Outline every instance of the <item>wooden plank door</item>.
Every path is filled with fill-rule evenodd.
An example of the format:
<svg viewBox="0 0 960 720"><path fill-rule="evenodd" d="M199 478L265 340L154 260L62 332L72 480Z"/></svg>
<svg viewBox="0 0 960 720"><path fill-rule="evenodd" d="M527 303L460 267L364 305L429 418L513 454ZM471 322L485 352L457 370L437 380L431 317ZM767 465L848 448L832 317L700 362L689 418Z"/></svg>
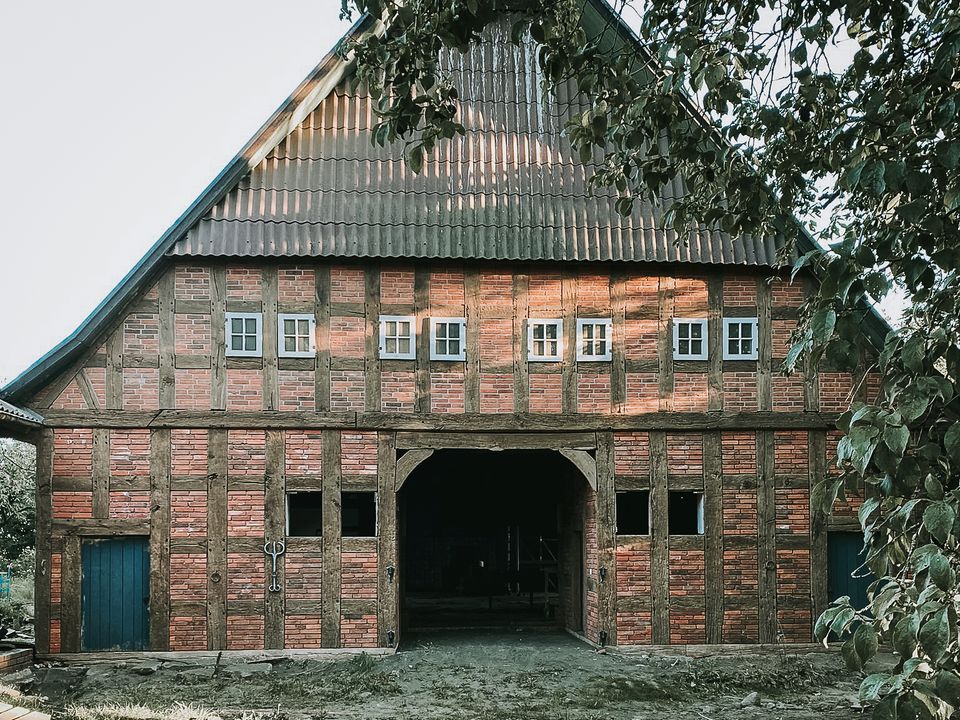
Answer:
<svg viewBox="0 0 960 720"><path fill-rule="evenodd" d="M149 556L148 537L126 537L126 538L85 540L82 547L81 610L81 651L123 650L128 651L148 649L149 640Z"/></svg>
<svg viewBox="0 0 960 720"><path fill-rule="evenodd" d="M863 574L867 569L858 571L865 559L865 554L861 554L863 547L863 534L858 532L828 532L828 587L830 601L843 596L849 596L854 607L858 609L865 607L867 603L867 590L874 577L868 573L866 577L853 577L853 573Z"/></svg>

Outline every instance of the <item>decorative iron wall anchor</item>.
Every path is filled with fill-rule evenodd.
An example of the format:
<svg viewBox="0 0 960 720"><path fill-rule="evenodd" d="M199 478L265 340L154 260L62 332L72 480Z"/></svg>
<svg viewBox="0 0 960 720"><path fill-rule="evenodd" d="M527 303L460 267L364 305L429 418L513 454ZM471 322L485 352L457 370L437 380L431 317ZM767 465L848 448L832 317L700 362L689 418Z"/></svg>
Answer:
<svg viewBox="0 0 960 720"><path fill-rule="evenodd" d="M280 592L281 586L278 581L277 558L285 552L285 543L281 540L269 541L264 544L264 552L271 557L271 582L268 588L270 592Z"/></svg>

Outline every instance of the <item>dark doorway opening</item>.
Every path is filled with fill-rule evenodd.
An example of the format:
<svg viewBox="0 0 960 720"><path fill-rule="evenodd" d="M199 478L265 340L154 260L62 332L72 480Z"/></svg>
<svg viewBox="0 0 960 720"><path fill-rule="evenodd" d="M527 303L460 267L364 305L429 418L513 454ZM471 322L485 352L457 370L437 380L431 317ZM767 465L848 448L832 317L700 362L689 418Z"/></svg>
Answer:
<svg viewBox="0 0 960 720"><path fill-rule="evenodd" d="M399 495L402 622L404 630L471 628L560 627L582 631L584 608L583 560L587 503L592 501L592 492L583 475L556 451L526 451L439 450L420 465L406 481Z"/></svg>

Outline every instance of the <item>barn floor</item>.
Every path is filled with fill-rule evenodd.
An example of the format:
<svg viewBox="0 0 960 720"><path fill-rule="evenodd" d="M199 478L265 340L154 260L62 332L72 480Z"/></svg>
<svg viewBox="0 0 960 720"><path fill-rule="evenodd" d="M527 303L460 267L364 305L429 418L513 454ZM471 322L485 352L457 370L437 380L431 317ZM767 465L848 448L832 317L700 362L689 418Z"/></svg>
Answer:
<svg viewBox="0 0 960 720"><path fill-rule="evenodd" d="M212 720L211 716L251 719L250 710L257 711L257 720L410 719L544 720L667 719L723 720L734 719L831 720L855 716L857 678L843 670L838 655L824 653L721 656L695 659L685 657L599 654L564 633L477 633L422 634L396 655L377 661L365 656L337 662L284 662L273 665L224 664L213 678L213 667L182 664L93 665L86 669L60 668L59 687L49 680L24 689L51 697L43 707L57 716L87 720ZM760 705L740 706L752 691L760 694ZM65 672L84 677L64 678Z"/></svg>

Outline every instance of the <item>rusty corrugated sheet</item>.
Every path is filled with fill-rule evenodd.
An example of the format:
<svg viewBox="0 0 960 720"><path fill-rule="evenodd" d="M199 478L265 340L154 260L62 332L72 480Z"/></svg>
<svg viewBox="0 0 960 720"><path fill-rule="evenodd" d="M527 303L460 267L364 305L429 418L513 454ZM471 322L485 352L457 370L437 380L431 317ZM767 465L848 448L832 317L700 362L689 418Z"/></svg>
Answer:
<svg viewBox="0 0 960 720"><path fill-rule="evenodd" d="M425 161L419 176L406 169L399 146L380 148L372 145L370 129L376 121L369 96L338 87L274 150L169 251L174 255L250 256L316 256L514 260L643 261L775 265L778 243L763 238L737 237L706 229L688 234L680 244L659 220L664 205L684 191L681 182L674 182L658 207L639 202L632 216L622 219L614 209L616 194L603 188L590 195L587 183L594 166L579 161L562 132L565 122L586 108L570 86L555 98L542 96L533 45L515 46L509 41L509 25L501 25L465 55L447 53L443 63L461 93L460 119L467 128L466 136L441 145Z"/></svg>
<svg viewBox="0 0 960 720"><path fill-rule="evenodd" d="M0 399L0 421L12 421L23 425L38 426L43 424L44 420L42 416L30 410L18 407L10 403Z"/></svg>

